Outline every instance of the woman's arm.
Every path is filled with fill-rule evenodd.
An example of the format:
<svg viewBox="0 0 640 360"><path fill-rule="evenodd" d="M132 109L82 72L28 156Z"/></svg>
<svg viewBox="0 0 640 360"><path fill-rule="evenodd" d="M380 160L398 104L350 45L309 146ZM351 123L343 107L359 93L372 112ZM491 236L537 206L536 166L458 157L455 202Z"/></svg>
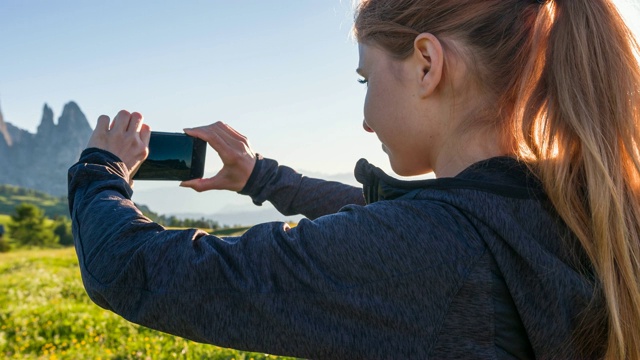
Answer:
<svg viewBox="0 0 640 360"><path fill-rule="evenodd" d="M260 205L265 201L271 202L282 214L287 215L301 214L310 219L314 219L324 215L333 214L346 205L365 205L363 193L361 188L348 185L337 182L307 177L300 174L288 167L279 165L275 160L259 157L250 178L240 193L250 196L256 205Z"/></svg>
<svg viewBox="0 0 640 360"><path fill-rule="evenodd" d="M226 124L219 122L210 125L192 129L185 129L186 133L206 141L219 155L223 163L222 169L213 177L206 179L199 179L183 182L181 186L190 187L198 191L217 189L237 191L246 195L250 195L256 205L261 205L265 201L270 201L283 215L290 215L301 214L311 219L336 212L345 205L353 204L364 205L364 197L361 189L336 182L310 178L301 175L286 166L279 166L276 161L269 159L264 159L253 152L247 138Z"/></svg>

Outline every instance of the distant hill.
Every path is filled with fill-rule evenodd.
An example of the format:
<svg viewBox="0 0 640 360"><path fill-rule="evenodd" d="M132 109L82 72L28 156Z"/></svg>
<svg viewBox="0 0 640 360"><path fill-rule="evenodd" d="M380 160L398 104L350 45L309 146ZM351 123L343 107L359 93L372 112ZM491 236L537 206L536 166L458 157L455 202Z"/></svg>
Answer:
<svg viewBox="0 0 640 360"><path fill-rule="evenodd" d="M0 185L0 214L5 214L9 215L14 213L16 207L22 203L28 203L33 204L41 208L45 211L45 215L50 218L61 216L69 217L67 197L55 197L40 191L9 185Z"/></svg>
<svg viewBox="0 0 640 360"><path fill-rule="evenodd" d="M41 122L35 135L13 125L4 119L0 111L0 184L9 184L30 189L34 189L55 196L64 196L67 192L67 169L76 162L81 152L85 147L92 132L91 128L85 116L75 102L70 102L65 105L61 115L55 124L53 111L45 103Z"/></svg>

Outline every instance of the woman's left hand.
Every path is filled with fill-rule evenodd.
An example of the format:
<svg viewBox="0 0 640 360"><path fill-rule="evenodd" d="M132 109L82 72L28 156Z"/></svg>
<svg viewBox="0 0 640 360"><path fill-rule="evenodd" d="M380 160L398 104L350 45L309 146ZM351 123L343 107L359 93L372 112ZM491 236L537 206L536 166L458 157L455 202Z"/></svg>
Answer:
<svg viewBox="0 0 640 360"><path fill-rule="evenodd" d="M129 184L133 184L132 178L148 155L148 148L150 137L150 127L143 123L143 116L137 112L131 113L125 110L121 110L111 122L109 117L105 115L99 116L97 125L89 140L88 147L94 147L108 151L117 156L122 160L129 170Z"/></svg>
<svg viewBox="0 0 640 360"><path fill-rule="evenodd" d="M246 184L253 170L257 160L256 155L251 147L247 138L228 125L221 122L217 122L211 125L188 129L183 129L187 134L204 140L216 151L223 163L223 166L217 174L211 178L183 181L180 186L191 188L199 192L210 190L228 190L237 192L242 190Z"/></svg>

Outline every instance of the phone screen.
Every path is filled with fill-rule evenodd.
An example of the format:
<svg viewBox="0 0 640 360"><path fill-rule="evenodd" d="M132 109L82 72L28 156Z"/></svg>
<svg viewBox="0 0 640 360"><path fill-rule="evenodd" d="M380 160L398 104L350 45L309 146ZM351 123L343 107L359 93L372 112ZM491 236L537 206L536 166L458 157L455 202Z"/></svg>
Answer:
<svg viewBox="0 0 640 360"><path fill-rule="evenodd" d="M163 180L186 180L201 177L204 160L204 154L198 149L202 148L202 152L206 148L203 141L186 135L187 134L171 133L152 132L149 145L149 155L134 177L134 179Z"/></svg>

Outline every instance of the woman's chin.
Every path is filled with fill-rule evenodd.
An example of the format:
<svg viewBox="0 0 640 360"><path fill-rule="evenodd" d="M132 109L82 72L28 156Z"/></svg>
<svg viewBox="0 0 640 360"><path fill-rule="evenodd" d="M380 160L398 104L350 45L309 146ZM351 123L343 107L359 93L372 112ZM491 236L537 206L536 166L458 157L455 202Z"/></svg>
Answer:
<svg viewBox="0 0 640 360"><path fill-rule="evenodd" d="M400 176L411 176L411 172L409 168L407 168L406 164L404 164L400 162L389 154L387 153L389 157L390 166L394 173Z"/></svg>
<svg viewBox="0 0 640 360"><path fill-rule="evenodd" d="M398 159L393 157L391 154L387 153L389 157L390 166L394 173L402 177L407 177L420 176L431 173L433 170L429 168L417 166L415 162L410 161L406 162L398 161Z"/></svg>

